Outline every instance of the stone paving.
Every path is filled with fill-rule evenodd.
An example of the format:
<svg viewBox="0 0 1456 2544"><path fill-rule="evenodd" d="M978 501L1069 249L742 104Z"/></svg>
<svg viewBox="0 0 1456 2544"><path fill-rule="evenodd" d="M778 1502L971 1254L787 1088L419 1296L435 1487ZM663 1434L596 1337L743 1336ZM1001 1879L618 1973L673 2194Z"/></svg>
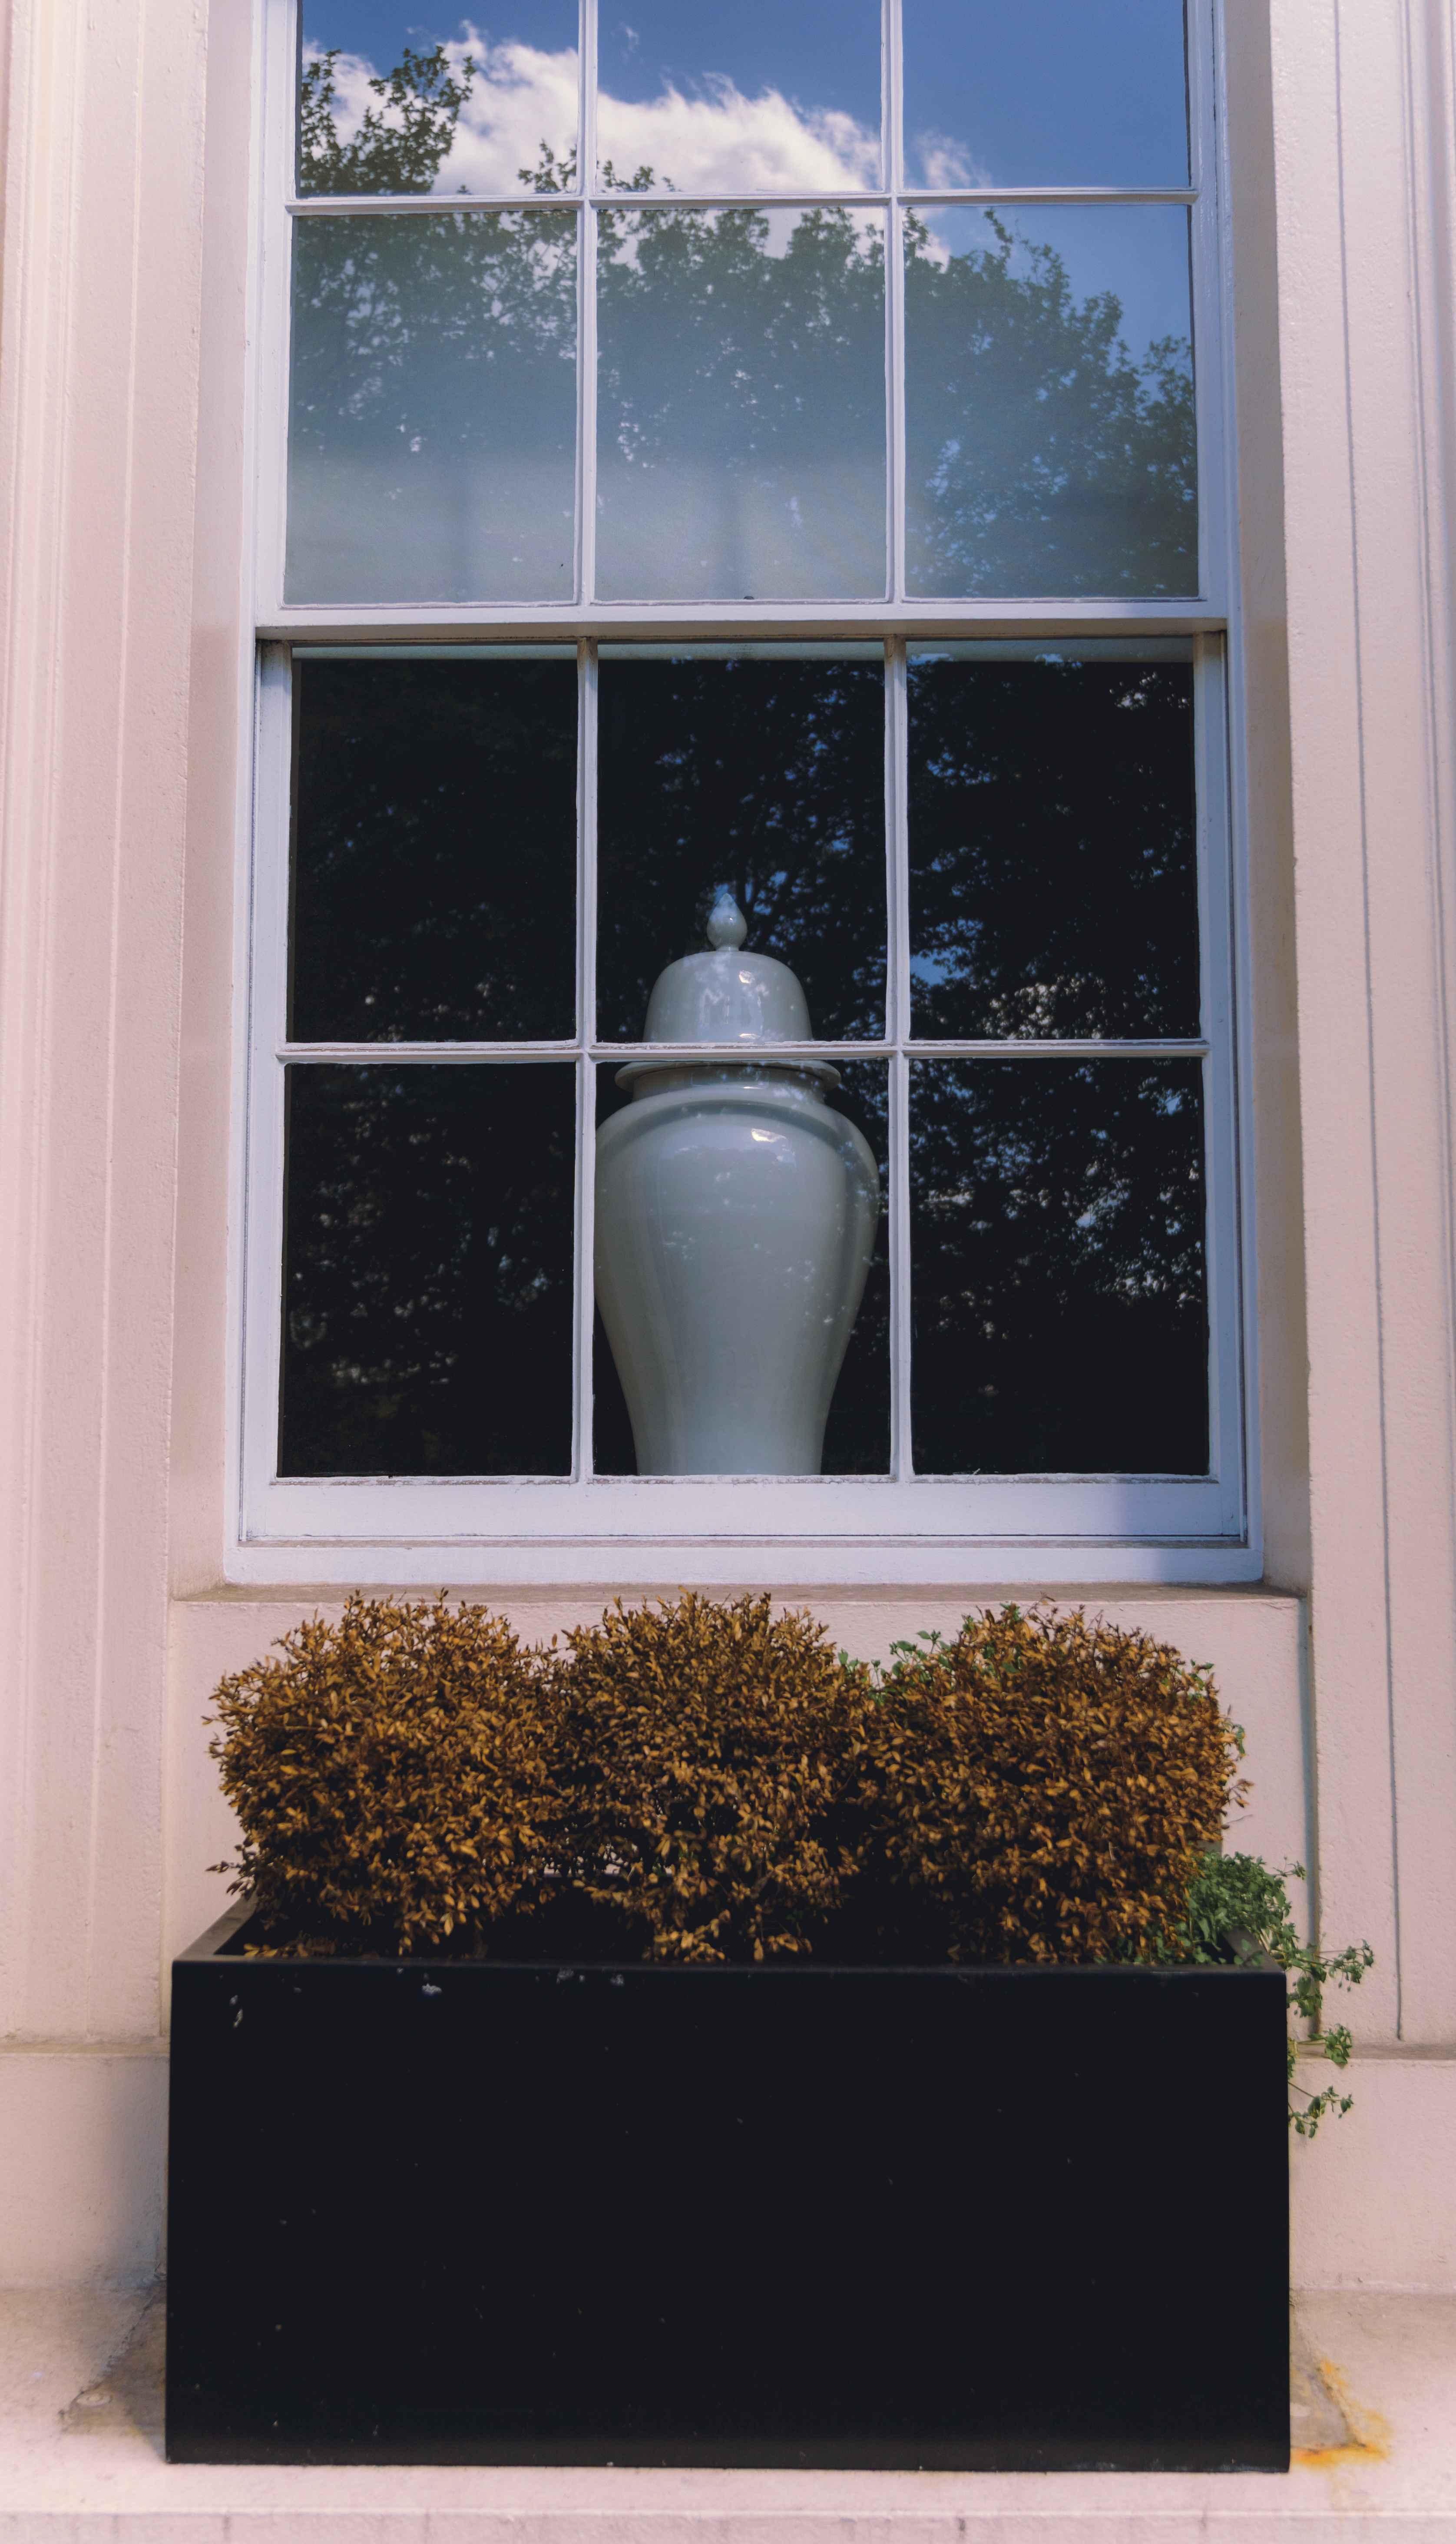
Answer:
<svg viewBox="0 0 1456 2544"><path fill-rule="evenodd" d="M1294 2464L1289 2476L779 2474L547 2469L167 2467L162 2455L163 2312L160 2291L0 2291L0 2544L1047 2544L1085 2529L1103 2544L1170 2544L1214 2535L1296 2544L1399 2532L1401 2544L1456 2544L1456 2296L1307 2294L1298 2299L1293 2334Z"/></svg>

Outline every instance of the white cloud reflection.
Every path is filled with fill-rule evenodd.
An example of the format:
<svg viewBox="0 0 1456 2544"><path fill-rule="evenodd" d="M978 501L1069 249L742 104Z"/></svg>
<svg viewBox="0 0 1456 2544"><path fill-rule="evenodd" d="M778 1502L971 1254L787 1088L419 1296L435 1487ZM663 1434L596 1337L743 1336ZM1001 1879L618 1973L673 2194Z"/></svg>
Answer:
<svg viewBox="0 0 1456 2544"><path fill-rule="evenodd" d="M968 148L950 136L934 130L926 130L916 134L914 145L920 171L915 182L933 191L987 187L993 182L988 171Z"/></svg>
<svg viewBox="0 0 1456 2544"><path fill-rule="evenodd" d="M575 148L577 113L577 56L575 48L547 53L515 40L492 45L468 30L466 38L442 45L453 78L462 82L467 56L475 61L477 71L456 125L454 141L432 191L437 194L507 194L521 191L521 171L535 165L544 140L558 159ZM354 139L368 111L381 109L369 82L379 75L367 57L342 50L335 61L333 121L342 145ZM304 49L305 65L322 57L322 47L309 42ZM385 108L384 120L392 125L400 119Z"/></svg>
<svg viewBox="0 0 1456 2544"><path fill-rule="evenodd" d="M880 183L880 135L841 110L805 110L773 87L749 98L727 76L707 77L693 96L668 86L655 99L626 102L603 91L598 100L598 147L623 181L650 166L656 183L684 195L855 192ZM457 81L468 55L477 68L453 140L433 193L505 194L521 190L521 171L535 168L544 141L558 161L575 147L578 68L575 48L545 52L514 39L494 44L468 26L464 36L442 46ZM377 99L369 86L376 67L360 54L341 52L336 61L334 121L342 144L349 143ZM322 47L306 44L305 61L320 59Z"/></svg>
<svg viewBox="0 0 1456 2544"><path fill-rule="evenodd" d="M627 103L603 93L598 102L599 156L613 162L619 181L630 178L640 166L651 166L657 181L688 195L769 192L839 193L877 186L880 172L880 137L843 110L805 111L773 88L749 99L725 75L716 75L703 82L703 95L688 97L670 88L651 101Z"/></svg>

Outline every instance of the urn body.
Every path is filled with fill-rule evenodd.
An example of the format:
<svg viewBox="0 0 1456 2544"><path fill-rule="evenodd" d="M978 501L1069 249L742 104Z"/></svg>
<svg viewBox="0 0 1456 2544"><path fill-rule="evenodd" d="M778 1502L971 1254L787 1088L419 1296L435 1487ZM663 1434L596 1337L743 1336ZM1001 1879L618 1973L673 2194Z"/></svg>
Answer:
<svg viewBox="0 0 1456 2544"><path fill-rule="evenodd" d="M596 1204L596 1295L629 1407L641 1474L813 1474L820 1471L826 1417L864 1289L880 1211L879 1168L862 1133L821 1099L822 1069L728 1063L633 1070L633 1101L603 1125L599 1138Z"/></svg>

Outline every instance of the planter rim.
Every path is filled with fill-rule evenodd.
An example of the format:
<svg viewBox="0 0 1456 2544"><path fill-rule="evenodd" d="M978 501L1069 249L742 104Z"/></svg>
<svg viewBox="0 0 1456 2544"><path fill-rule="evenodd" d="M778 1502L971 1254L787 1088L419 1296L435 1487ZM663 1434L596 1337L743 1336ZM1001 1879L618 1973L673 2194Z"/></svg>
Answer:
<svg viewBox="0 0 1456 2544"><path fill-rule="evenodd" d="M666 1979L742 1977L743 1973L799 1979L822 1978L1048 1979L1066 1975L1146 1982L1283 1977L1281 1966L1264 1952L1240 1963L1040 1962L858 1962L833 1960L808 1953L760 1961L626 1960L547 1954L528 1959L486 1956L343 1952L330 1954L278 1951L257 1961L238 1956L239 1965L250 1969L373 1970L516 1974L552 1971L571 1977L596 1972L610 1977ZM215 1962L255 1912L246 1899L229 1908L173 1960L173 1967Z"/></svg>

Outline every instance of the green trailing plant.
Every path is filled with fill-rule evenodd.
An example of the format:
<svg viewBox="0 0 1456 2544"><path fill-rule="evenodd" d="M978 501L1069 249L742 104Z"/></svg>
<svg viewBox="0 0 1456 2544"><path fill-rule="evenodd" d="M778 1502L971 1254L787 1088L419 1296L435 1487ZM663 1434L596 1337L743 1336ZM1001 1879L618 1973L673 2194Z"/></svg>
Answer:
<svg viewBox="0 0 1456 2544"><path fill-rule="evenodd" d="M1324 2025L1324 1995L1329 1986L1356 1987L1375 1958L1368 1942L1329 1952L1300 1942L1285 1882L1307 1877L1301 1864L1275 1871L1255 1856L1209 1852L1191 1883L1179 1941L1187 1957L1204 1963L1248 1960L1267 1954L1287 1974L1290 2023L1287 2051L1291 2128L1312 2139L1324 2117L1347 2113L1353 2098L1334 2084L1314 2093L1296 2083L1296 2064L1300 2047L1315 2051L1341 2072L1348 2066L1354 2042L1346 2025Z"/></svg>

